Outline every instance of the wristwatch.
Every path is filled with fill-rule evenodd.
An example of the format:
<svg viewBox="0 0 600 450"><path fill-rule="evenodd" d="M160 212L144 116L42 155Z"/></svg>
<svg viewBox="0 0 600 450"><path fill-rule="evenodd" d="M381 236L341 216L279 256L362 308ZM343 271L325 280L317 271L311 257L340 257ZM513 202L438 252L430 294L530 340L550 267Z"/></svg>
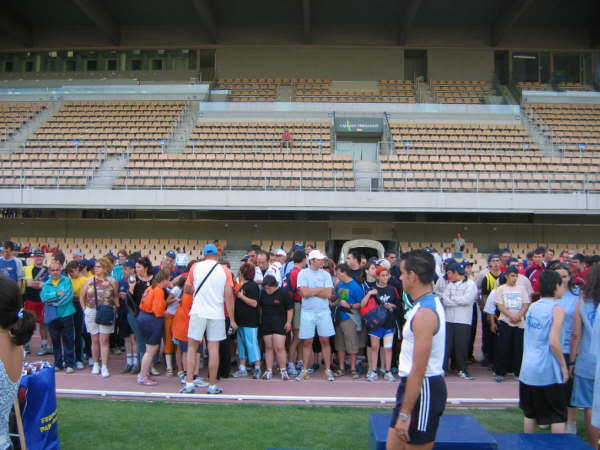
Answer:
<svg viewBox="0 0 600 450"><path fill-rule="evenodd" d="M398 420L405 422L409 421L411 416L407 414L403 413L400 412L398 415Z"/></svg>

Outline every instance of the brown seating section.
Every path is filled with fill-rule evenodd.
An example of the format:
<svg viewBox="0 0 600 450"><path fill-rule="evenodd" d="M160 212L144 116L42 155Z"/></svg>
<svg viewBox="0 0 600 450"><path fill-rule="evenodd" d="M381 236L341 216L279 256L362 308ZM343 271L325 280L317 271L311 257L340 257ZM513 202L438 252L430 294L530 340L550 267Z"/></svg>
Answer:
<svg viewBox="0 0 600 450"><path fill-rule="evenodd" d="M549 90L551 89L549 85L539 82L517 82L517 87L522 90Z"/></svg>
<svg viewBox="0 0 600 450"><path fill-rule="evenodd" d="M331 137L331 124L326 122L297 122L198 122L187 144L186 152L196 152L206 150L223 150L236 149L262 151L262 149L274 149L282 147L282 133L287 129L292 137L292 151L300 149L319 153L324 152L329 154ZM318 145L321 140L321 146Z"/></svg>
<svg viewBox="0 0 600 450"><path fill-rule="evenodd" d="M510 124L444 123L391 123L391 129L397 153L381 159L384 184L384 189L396 190L479 191L576 191L600 189L600 157L582 162L575 158L547 158L534 144L522 126Z"/></svg>
<svg viewBox="0 0 600 450"><path fill-rule="evenodd" d="M5 140L17 131L28 121L41 111L48 104L37 102L22 102L20 103L0 103L0 142Z"/></svg>
<svg viewBox="0 0 600 450"><path fill-rule="evenodd" d="M136 154L131 157L115 183L115 188L174 189L232 189L236 190L243 189L304 190L308 189L323 190L341 190L354 189L353 164L351 157L327 154L319 155L312 152L272 152L266 151L252 152L238 150L229 152L206 151L195 154L190 153L177 155Z"/></svg>
<svg viewBox="0 0 600 450"><path fill-rule="evenodd" d="M516 242L501 242L498 244L499 248L509 248L514 256L520 259L525 258L527 253L534 250L539 246L543 246L554 250L554 259L558 259L560 252L564 250L571 250L575 249L576 253L580 253L587 255L600 254L600 243L592 243L588 242L584 243L563 242L528 242L518 241Z"/></svg>
<svg viewBox="0 0 600 450"><path fill-rule="evenodd" d="M484 81L439 80L432 80L430 83L436 102L441 103L477 104L483 103L484 96L490 94L492 90L491 86Z"/></svg>
<svg viewBox="0 0 600 450"><path fill-rule="evenodd" d="M522 126L509 124L465 123L438 123L434 122L426 123L396 123L392 122L390 125L392 133L392 138L398 152L405 152L408 143L408 151L433 150L443 153L449 150L457 150L468 151L475 150L492 152L531 149L537 150L537 148Z"/></svg>
<svg viewBox="0 0 600 450"><path fill-rule="evenodd" d="M567 156L576 157L582 156L584 158L591 157L595 158L600 157L600 105L568 104L527 104L525 111L553 140L554 144L558 146L560 150L564 150ZM579 144L584 144L584 148L580 151Z"/></svg>
<svg viewBox="0 0 600 450"><path fill-rule="evenodd" d="M150 151L160 152L162 149L161 140L168 140L185 106L185 101L94 101L92 102L66 102L54 116L27 141L26 147L27 151L53 151L74 150L76 146L78 152L104 152L111 154L140 151L146 153Z"/></svg>
<svg viewBox="0 0 600 450"><path fill-rule="evenodd" d="M230 97L231 101L255 101L264 102L275 101L277 96L277 89L280 84L288 85L293 83L294 79L272 78L223 78L217 80L216 88L230 90Z"/></svg>
<svg viewBox="0 0 600 450"><path fill-rule="evenodd" d="M43 237L15 236L10 239L22 247L39 248L45 247L50 248L60 248L65 254L67 261L71 260L73 252L78 251L82 252L85 258L99 258L110 252L116 253L122 249L130 253L140 251L144 256L148 256L153 263L160 264L167 251L174 250L178 247L185 247L190 260L200 257L204 244L214 241L208 239L156 238L147 237L137 238L102 238L80 237ZM222 239L218 242L224 250L227 245L227 240ZM51 254L47 254L48 259Z"/></svg>
<svg viewBox="0 0 600 450"><path fill-rule="evenodd" d="M4 154L0 155L0 186L7 187L16 187L20 186L35 187L85 188L94 171L100 165L102 156L98 157L93 154L82 154L53 152L39 153L20 153Z"/></svg>
<svg viewBox="0 0 600 450"><path fill-rule="evenodd" d="M377 91L331 91L329 80L315 80L314 82L300 83L296 84L296 101L301 102L334 102L371 103L375 102L380 103L413 103L416 101L414 87L413 83L409 80L379 80Z"/></svg>
<svg viewBox="0 0 600 450"><path fill-rule="evenodd" d="M578 159L566 158L548 158L539 153L535 155L516 152L492 155L489 151L467 152L455 150L442 155L427 150L421 154L393 155L381 158L381 167L385 190L452 191L504 191L543 192L578 191L600 191L600 158L591 163L580 163Z"/></svg>
<svg viewBox="0 0 600 450"><path fill-rule="evenodd" d="M558 85L559 89L565 91L589 91L593 90L593 87L589 85L584 85L583 83L577 82L560 82Z"/></svg>

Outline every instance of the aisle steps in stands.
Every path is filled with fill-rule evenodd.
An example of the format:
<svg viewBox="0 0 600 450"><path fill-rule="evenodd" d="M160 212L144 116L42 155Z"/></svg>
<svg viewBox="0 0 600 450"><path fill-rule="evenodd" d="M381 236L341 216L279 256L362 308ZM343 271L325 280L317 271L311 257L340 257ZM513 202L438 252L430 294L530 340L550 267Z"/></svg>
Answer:
<svg viewBox="0 0 600 450"><path fill-rule="evenodd" d="M174 154L179 154L184 153L187 144L195 128L199 107L199 101L193 101L186 105L184 111L181 115L173 133L170 138L169 138L165 147L165 153Z"/></svg>
<svg viewBox="0 0 600 450"><path fill-rule="evenodd" d="M65 101L54 101L52 102L48 102L47 106L44 108L23 126L15 133L6 140L0 147L0 153L10 153L19 148L24 146L27 141L29 136L38 131L47 121L53 117L56 112L60 109L64 102Z"/></svg>
<svg viewBox="0 0 600 450"><path fill-rule="evenodd" d="M124 156L114 156L106 158L96 170L93 175L89 180L87 188L96 189L111 189L116 179L129 159Z"/></svg>

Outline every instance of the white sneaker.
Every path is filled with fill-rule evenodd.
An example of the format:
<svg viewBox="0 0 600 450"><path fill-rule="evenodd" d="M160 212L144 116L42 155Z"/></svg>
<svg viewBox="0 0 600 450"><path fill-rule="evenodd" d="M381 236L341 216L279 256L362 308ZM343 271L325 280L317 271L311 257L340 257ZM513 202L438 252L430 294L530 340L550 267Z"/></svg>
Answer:
<svg viewBox="0 0 600 450"><path fill-rule="evenodd" d="M84 365L81 361L77 361L75 364L75 368L79 370L80 370L84 369Z"/></svg>
<svg viewBox="0 0 600 450"><path fill-rule="evenodd" d="M96 375L100 374L100 365L97 363L93 363L93 367L91 373L92 375Z"/></svg>
<svg viewBox="0 0 600 450"><path fill-rule="evenodd" d="M106 378L110 376L110 374L108 370L107 366L103 365L101 368L101 376L104 378Z"/></svg>
<svg viewBox="0 0 600 450"><path fill-rule="evenodd" d="M394 375L390 372L389 371L385 373L384 378L387 381L393 382L396 381Z"/></svg>
<svg viewBox="0 0 600 450"><path fill-rule="evenodd" d="M92 358L89 358L88 362L88 366L91 367L94 365L94 362Z"/></svg>
<svg viewBox="0 0 600 450"><path fill-rule="evenodd" d="M198 376L194 378L193 383L195 387L205 387L209 386L209 383L201 378L201 377Z"/></svg>

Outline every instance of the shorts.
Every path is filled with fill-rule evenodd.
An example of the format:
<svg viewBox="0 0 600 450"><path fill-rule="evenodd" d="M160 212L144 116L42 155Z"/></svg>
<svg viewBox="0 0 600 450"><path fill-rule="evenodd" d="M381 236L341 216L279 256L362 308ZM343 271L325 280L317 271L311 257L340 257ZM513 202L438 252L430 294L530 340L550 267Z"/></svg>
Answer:
<svg viewBox="0 0 600 450"><path fill-rule="evenodd" d="M258 328L252 327L240 327L237 331L237 342L238 354L240 359L247 359L251 363L261 360L261 354L258 339Z"/></svg>
<svg viewBox="0 0 600 450"><path fill-rule="evenodd" d="M188 343L185 341L183 341L173 338L172 339L173 344L179 346L182 352L183 353L187 353L188 347ZM198 347L197 351L198 355L203 353L203 349L202 344L199 344Z"/></svg>
<svg viewBox="0 0 600 450"><path fill-rule="evenodd" d="M144 311L140 311L137 317L138 325L145 342L148 345L160 345L162 339L164 323L164 317L157 317L153 314Z"/></svg>
<svg viewBox="0 0 600 450"><path fill-rule="evenodd" d="M535 419L538 425L550 425L554 423L561 423L566 422L568 401L564 384L555 384L543 386L532 386L519 382L519 407L523 410L525 418Z"/></svg>
<svg viewBox="0 0 600 450"><path fill-rule="evenodd" d="M25 310L32 312L36 317L36 321L39 325L44 323L43 319L44 313L44 305L42 302L27 300L25 300Z"/></svg>
<svg viewBox="0 0 600 450"><path fill-rule="evenodd" d="M370 331L369 330L368 335L382 339L386 336L395 334L394 333L394 329L387 329L383 327Z"/></svg>
<svg viewBox="0 0 600 450"><path fill-rule="evenodd" d="M419 445L434 442L440 419L444 411L447 397L447 391L445 382L443 376L435 376L431 377L424 377L423 382L419 396L416 401L411 416L409 431L409 444ZM390 429L395 427L402 404L406 387L407 377L401 377L396 396L396 404L393 410L392 419L390 425Z"/></svg>
<svg viewBox="0 0 600 450"><path fill-rule="evenodd" d="M84 321L87 331L90 335L103 334L110 334L114 333L115 328L114 321L112 325L100 325L95 322L96 314L96 309L92 308L86 307L84 311Z"/></svg>
<svg viewBox="0 0 600 450"><path fill-rule="evenodd" d="M301 301L294 301L294 312L292 324L292 328L297 330L300 326L301 306Z"/></svg>
<svg viewBox="0 0 600 450"><path fill-rule="evenodd" d="M331 315L329 309L322 311L308 311L302 308L301 315L299 333L299 337L301 340L312 339L315 337L315 329L319 337L329 337L335 335L335 331Z"/></svg>
<svg viewBox="0 0 600 450"><path fill-rule="evenodd" d="M263 317L263 322L260 329L263 336L275 334L281 335L285 336L287 333L284 327L285 323L285 319L278 321L264 321Z"/></svg>
<svg viewBox="0 0 600 450"><path fill-rule="evenodd" d="M336 334L334 340L335 349L338 351L343 351L350 354L357 354L359 349L359 338L358 333L356 330L356 325L352 319L347 319L340 322L336 329Z"/></svg>
<svg viewBox="0 0 600 450"><path fill-rule="evenodd" d="M219 342L226 339L225 319L210 319L201 317L195 314L190 314L189 318L188 337L197 341L203 341L205 332L206 334L206 340L210 342Z"/></svg>
<svg viewBox="0 0 600 450"><path fill-rule="evenodd" d="M593 404L594 383L594 379L585 378L575 375L573 386L572 395L570 398L570 405L574 407L585 408L592 408Z"/></svg>

